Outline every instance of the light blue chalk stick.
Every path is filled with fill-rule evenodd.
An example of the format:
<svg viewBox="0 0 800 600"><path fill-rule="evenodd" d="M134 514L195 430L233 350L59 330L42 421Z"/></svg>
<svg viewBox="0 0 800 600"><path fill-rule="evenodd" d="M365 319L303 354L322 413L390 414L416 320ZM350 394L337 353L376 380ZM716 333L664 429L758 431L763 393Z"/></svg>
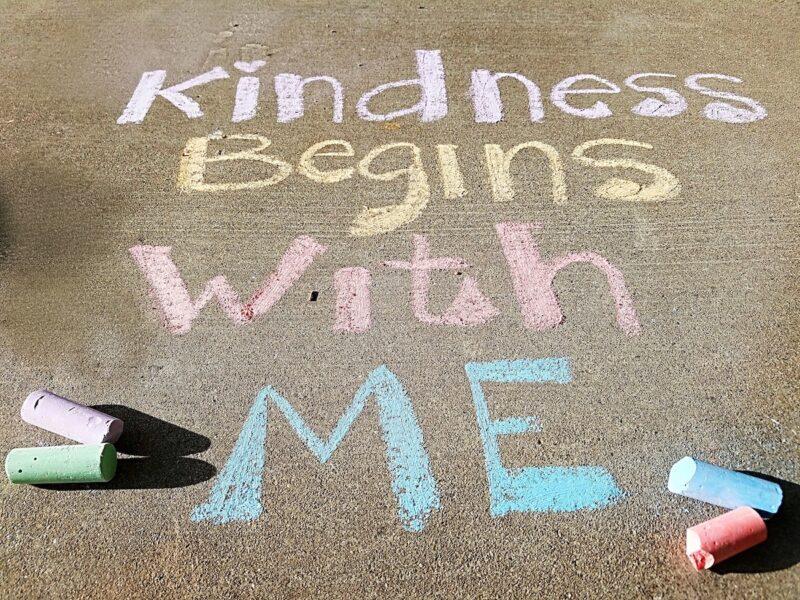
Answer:
<svg viewBox="0 0 800 600"><path fill-rule="evenodd" d="M766 516L771 516L777 513L781 504L783 495L781 487L777 484L757 477L719 467L687 456L675 463L671 469L668 482L668 491L729 509L745 506L753 508Z"/></svg>

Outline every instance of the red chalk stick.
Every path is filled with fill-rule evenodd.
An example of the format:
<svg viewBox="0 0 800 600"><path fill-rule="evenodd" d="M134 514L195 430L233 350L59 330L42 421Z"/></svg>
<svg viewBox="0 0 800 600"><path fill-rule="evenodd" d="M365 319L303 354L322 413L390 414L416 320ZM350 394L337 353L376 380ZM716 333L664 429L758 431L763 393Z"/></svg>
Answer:
<svg viewBox="0 0 800 600"><path fill-rule="evenodd" d="M749 507L741 507L725 514L690 528L686 532L686 553L696 570L708 569L713 565L755 546L767 540L767 527L758 512Z"/></svg>

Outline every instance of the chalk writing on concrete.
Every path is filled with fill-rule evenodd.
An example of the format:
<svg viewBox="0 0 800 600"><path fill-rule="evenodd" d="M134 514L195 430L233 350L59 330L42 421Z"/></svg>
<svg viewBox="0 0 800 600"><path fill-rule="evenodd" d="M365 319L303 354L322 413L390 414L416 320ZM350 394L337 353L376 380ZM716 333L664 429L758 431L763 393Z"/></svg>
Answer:
<svg viewBox="0 0 800 600"><path fill-rule="evenodd" d="M180 334L189 331L194 320L211 299L216 298L229 318L239 324L247 323L269 311L308 268L316 257L324 252L325 248L309 236L301 236L294 240L280 261L276 270L251 297L247 302L241 302L238 294L224 276L217 276L208 281L197 299L192 300L178 269L170 258L171 246L136 245L129 250L131 256L147 280L150 292L165 326L171 333Z"/></svg>
<svg viewBox="0 0 800 600"><path fill-rule="evenodd" d="M236 61L233 66L243 73L235 85L219 82L231 77L222 65L164 89L168 71L162 69L143 73L117 123L121 125L143 123L156 99L167 102L186 118L194 119L203 117L204 113L198 101L188 96L188 92L197 92L209 85L229 85L232 98L231 121L237 123L256 118L259 106L268 101L261 99L261 78L252 75L268 64L263 59L250 62ZM417 118L422 123L431 123L447 118L449 111L446 70L442 51L438 49L415 50L415 66L411 78L382 83L360 95L356 103L356 117L367 122L385 122L403 118ZM528 94L528 119L535 124L545 120L550 109L545 107L540 86L523 74L477 68L467 77L474 121L483 124L497 124L506 118L499 82L503 79L513 83L518 89L512 92ZM597 119L613 117L614 112L604 98L623 93L623 87L605 77L590 73L569 76L553 84L547 97L558 111L578 118ZM734 124L750 123L767 117L767 110L754 99L710 86L710 79L723 88L743 84L740 78L726 74L696 73L685 78L682 83L692 94L717 100L703 106L702 113L705 118L718 122ZM304 74L282 72L274 76L274 90L278 123L291 123L305 116L305 90L309 85L324 86L330 90L332 106L331 119L334 123L343 123L346 86L341 80L329 74ZM624 78L624 86L639 94L651 94L630 108L631 113L641 117L672 118L687 112L688 100L679 91L666 85L677 78L674 73L640 72ZM398 88L418 89L418 100L413 105L400 107L385 113L376 113L369 107L375 98L386 92ZM575 95L598 98L589 107L580 106L572 100ZM652 82L659 79L668 81L659 85L641 85L639 81Z"/></svg>
<svg viewBox="0 0 800 600"><path fill-rule="evenodd" d="M353 402L341 417L327 440L321 439L282 394L268 386L259 392L231 454L212 487L208 500L194 509L191 516L194 522L210 521L216 524L257 519L262 513L262 483L270 405L278 409L312 454L323 464L329 461L372 395L376 398L388 467L392 477L392 491L398 504L397 515L403 528L412 532L422 531L432 513L441 508L440 497L423 440L423 435L409 396L399 379L384 364L371 372L356 393ZM466 363L465 371L470 384L477 420L483 445L489 491L489 512L495 518L512 512L563 512L602 508L616 502L622 495L611 474L601 466L505 468L500 453L498 437L541 431L538 417L508 417L498 420L491 417L482 385L487 382L504 383L569 384L572 380L569 361L566 357Z"/></svg>
<svg viewBox="0 0 800 600"><path fill-rule="evenodd" d="M601 508L614 502L622 495L610 473L600 466L506 468L502 462L498 440L499 436L541 431L541 425L537 417L508 417L498 420L492 419L482 385L486 382L505 383L546 383L568 384L573 379L567 358L545 358L536 360L504 360L466 363L465 369L470 385L483 446L489 489L491 515L497 518L511 512L561 512Z"/></svg>
<svg viewBox="0 0 800 600"><path fill-rule="evenodd" d="M459 290L454 300L441 316L431 314L428 307L431 283L431 271L462 271L468 269L469 265L463 259L446 257L431 258L428 237L421 235L414 235L414 252L411 261L387 261L383 264L390 269L408 270L411 275L411 305L414 316L421 322L429 324L471 326L484 324L500 313L487 297L479 290L477 280L469 275L464 276Z"/></svg>
<svg viewBox="0 0 800 600"><path fill-rule="evenodd" d="M297 165L297 173L319 183L334 184L351 178L356 172L366 180L381 182L406 181L406 195L394 204L364 209L355 215L349 233L358 238L388 233L414 221L420 216L431 200L431 187L421 148L411 142L393 142L373 148L354 166L346 160L355 156L354 148L347 140L331 139L314 144L302 153ZM256 134L213 135L188 139L182 153L176 186L181 193L213 193L263 189L282 183L295 171L293 164L284 158L263 152L273 144L270 139ZM646 176L643 182L612 176L594 189L594 195L610 201L647 202L663 201L676 197L680 191L680 183L677 177L663 167L624 157L601 159L587 156L587 152L598 147L621 147L653 150L653 145L633 140L610 138L601 138L580 143L570 154L573 164L595 169L638 171ZM509 202L515 199L513 168L522 169L519 156L523 154L545 160L550 173L550 188L554 205L565 205L570 203L564 162L556 148L543 142L529 141L504 149L500 144L484 144L484 156L487 176L494 202ZM468 193L459 164L458 145L436 144L436 154L444 200L456 200ZM206 165L217 163L231 163L235 161L250 161L263 164L266 172L263 178L240 181L207 182ZM386 153L406 160L406 166L383 172L373 171L372 164ZM232 152L225 152L224 144L252 140L254 147ZM209 146L213 143L218 149L210 153Z"/></svg>
<svg viewBox="0 0 800 600"><path fill-rule="evenodd" d="M234 109L231 121L235 123L249 120L256 116L257 110L258 98L260 90L260 80L258 77L244 76L239 79L237 84ZM256 72L260 68L266 65L266 61L260 60L256 60L251 62L238 61L234 63L234 67L245 73L251 74Z"/></svg>
<svg viewBox="0 0 800 600"><path fill-rule="evenodd" d="M398 517L407 531L421 531L432 512L440 509L440 497L423 442L422 433L409 397L399 379L386 367L381 365L370 373L355 395L353 402L341 417L327 440L321 439L286 399L272 387L266 387L258 394L233 451L211 491L208 501L196 507L192 514L192 521L210 521L220 524L238 520L249 521L258 518L262 511L261 498L261 480L263 476L266 435L270 403L280 411L309 450L322 463L326 463L341 444L356 419L362 412L369 397L374 396L379 407L379 419L385 444L386 458L392 477L392 489L398 504Z"/></svg>
<svg viewBox="0 0 800 600"><path fill-rule="evenodd" d="M147 282L150 295L165 327L173 334L183 334L191 330L193 322L213 297L218 300L224 312L235 324L247 324L268 313L326 248L309 236L300 236L293 241L279 262L277 269L245 303L223 275L216 276L207 282L197 299L192 299L180 271L171 258L171 246L134 245L129 252ZM497 236L508 267L512 286L521 311L524 327L540 332L559 326L564 320L555 289L555 277L563 270L575 264L592 265L604 276L613 301L618 326L628 336L638 335L641 328L633 302L621 271L599 253L588 251L572 252L549 258L541 257L535 237L543 230L542 224L509 222L496 225ZM432 274L439 271L465 271L470 265L459 257L432 257L427 236L416 235L411 260L390 260L382 262L385 268L409 271L411 282L410 304L412 313L419 322L437 326L472 327L487 323L499 313L489 297L479 290L478 280L471 275L464 275L456 297L442 315L430 313L429 300ZM344 267L333 275L333 286L337 290L333 329L343 333L363 334L372 327L371 295L372 275L366 267Z"/></svg>
<svg viewBox="0 0 800 600"><path fill-rule="evenodd" d="M637 335L641 329L633 303L621 272L601 255L593 252L572 252L546 260L541 257L533 235L541 230L541 224L501 223L496 228L510 271L515 292L526 326L535 330L543 330L555 327L564 321L553 286L555 276L563 269L573 264L584 263L594 266L606 277L614 301L618 326L629 336Z"/></svg>
<svg viewBox="0 0 800 600"><path fill-rule="evenodd" d="M274 60L235 61L230 70L221 65L177 83L163 69L143 72L117 122L121 125L152 123L151 108L159 103L158 119L200 119L206 115L200 101L229 110L223 118L237 124L254 121L274 97L276 122L285 128L319 110L318 103L306 104L307 90L324 91L333 124L360 120L398 129L400 118L426 125L451 118L451 102L470 102L474 123L494 127L511 118L537 124L553 118L607 120L624 111L645 119L673 119L686 114L725 124L747 125L767 118L767 109L757 100L734 92L745 84L739 77L716 73L677 74L651 71L636 72L619 81L593 73L572 74L556 82L536 82L523 73L477 66L462 82L469 95L447 93L455 74L447 75L444 53L438 49L418 49L413 63L399 64L391 81L371 82L356 92L355 115L345 112L353 87L333 74L281 72ZM387 202L384 188L353 214L347 233L354 239L386 234L417 221L432 202L446 202L457 212L474 199L461 167L465 149L447 139L428 148L403 139L357 150L340 136L314 143L296 157L281 156L264 134L219 132L186 140L178 163L177 188L181 194L227 194L278 187L294 175L328 187L358 177L378 187L404 185L404 191ZM371 398L375 397L399 522L407 531L421 532L442 503L412 401L399 378L383 364L369 373L328 437L321 438L287 399L270 385L258 392L231 453L205 500L191 512L192 521L218 524L259 519L263 512L263 484L270 414L277 408L317 461L328 463ZM464 365L483 447L491 517L532 512L566 512L607 507L624 496L610 472L602 466L545 466L507 467L501 455L500 437L538 433L543 427L539 416L492 417L484 388L485 383L535 384L534 398L573 381L569 358L549 358L469 362ZM532 161L546 166L543 184L556 207L571 204L571 169L590 169L604 178L590 190L595 197L614 203L656 203L679 197L682 182L668 169L639 160L644 151L654 152L652 143L608 136L580 142L566 155L549 142L527 139L508 146L484 142L479 157L492 204L518 200L524 167ZM333 273L332 331L345 335L366 335L382 321L372 310L372 293L387 269L409 272L409 314L430 327L477 327L488 323L500 314L495 302L480 289L480 275L460 256L436 256L427 235L413 235L410 259L382 257L372 265L343 266ZM313 277L314 262L327 248L309 235L294 238L268 278L245 302L223 274L210 278L194 300L167 246L136 245L129 249L167 332L187 334L206 306L215 298L232 323L243 326L269 314L302 276ZM609 292L618 328L627 336L639 335L641 328L632 295L619 268L600 253L586 249L543 257L538 249L542 223L505 222L496 224L497 256L503 255L524 328L539 332L557 327L565 320L557 296L557 276L565 269L578 264L592 266ZM455 272L461 283L451 303L437 314L430 306L432 282L443 272ZM510 94L527 99L520 114L510 115L504 101ZM392 90L404 89L402 105L392 101ZM274 95L264 91L271 76ZM242 162L250 174L242 181ZM390 158L393 169L380 170Z"/></svg>
<svg viewBox="0 0 800 600"><path fill-rule="evenodd" d="M334 286L337 292L337 297L336 301L334 330L338 332L359 334L369 331L371 327L371 296L370 289L372 277L368 269L361 267L346 267L336 271L334 275Z"/></svg>
<svg viewBox="0 0 800 600"><path fill-rule="evenodd" d="M619 201L652 202L670 199L676 197L680 191L680 184L677 178L672 173L658 166L626 158L608 159L597 159L586 156L585 152L592 148L600 146L616 145L637 147L652 150L652 145L631 140L608 138L602 138L585 142L577 146L572 153L572 158L585 165L603 168L618 169L635 169L653 176L652 183L643 185L634 181L617 177L611 177L593 190L596 196L610 200Z"/></svg>
<svg viewBox="0 0 800 600"><path fill-rule="evenodd" d="M263 390L257 397L252 406L232 452L225 465L217 477L208 500L194 509L190 518L196 522L208 520L220 524L236 521L251 521L257 519L262 513L261 497L262 493L262 482L266 448L267 418L266 396Z"/></svg>

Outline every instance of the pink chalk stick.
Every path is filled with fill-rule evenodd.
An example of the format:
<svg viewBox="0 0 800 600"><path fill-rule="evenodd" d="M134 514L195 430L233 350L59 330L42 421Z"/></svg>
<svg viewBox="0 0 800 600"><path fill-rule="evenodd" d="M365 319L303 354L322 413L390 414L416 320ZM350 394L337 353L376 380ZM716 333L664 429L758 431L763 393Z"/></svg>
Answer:
<svg viewBox="0 0 800 600"><path fill-rule="evenodd" d="M697 571L709 568L713 565L764 542L767 538L767 528L761 516L753 509L749 507L742 507L690 528L686 532L686 553L693 565Z"/></svg>
<svg viewBox="0 0 800 600"><path fill-rule="evenodd" d="M123 421L86 406L78 404L44 389L40 389L29 394L21 407L21 417L26 422L83 444L116 443L123 431Z"/></svg>

